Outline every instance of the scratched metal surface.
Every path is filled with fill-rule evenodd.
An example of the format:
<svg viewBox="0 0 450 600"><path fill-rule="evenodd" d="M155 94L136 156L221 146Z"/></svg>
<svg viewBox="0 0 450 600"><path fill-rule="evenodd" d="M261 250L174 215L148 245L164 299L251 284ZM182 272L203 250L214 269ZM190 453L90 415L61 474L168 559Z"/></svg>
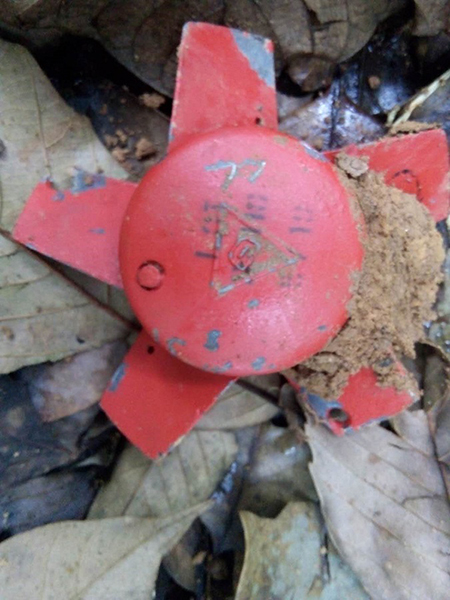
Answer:
<svg viewBox="0 0 450 600"><path fill-rule="evenodd" d="M253 126L225 129L199 136L170 152L166 160L148 173L129 203L121 236L120 259L125 291L140 321L149 333L157 331L159 342L180 359L204 370L232 375L272 372L294 365L319 350L342 326L348 317L346 307L351 295L352 277L361 265L363 253L358 227L348 201L348 193L340 183L330 163L321 155L286 136ZM143 289L135 278L139 267L155 261L165 273L161 286L153 290Z"/></svg>

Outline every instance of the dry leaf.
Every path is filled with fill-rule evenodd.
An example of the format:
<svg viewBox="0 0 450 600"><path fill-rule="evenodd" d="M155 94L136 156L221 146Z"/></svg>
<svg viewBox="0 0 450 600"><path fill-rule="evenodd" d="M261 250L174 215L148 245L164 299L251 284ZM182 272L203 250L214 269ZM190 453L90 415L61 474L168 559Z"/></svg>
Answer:
<svg viewBox="0 0 450 600"><path fill-rule="evenodd" d="M129 330L123 322L91 301L85 294L63 279L48 266L0 235L0 373L7 373L26 365L30 365L50 360L55 361L75 353L99 346L105 343L125 337Z"/></svg>
<svg viewBox="0 0 450 600"><path fill-rule="evenodd" d="M88 120L78 115L64 103L28 52L24 48L0 40L0 137L3 149L0 159L0 226L7 230L11 229L31 192L38 182L48 178L57 186L66 187L86 172L122 177L126 174L114 161L96 137ZM24 366L50 360L56 360L125 336L128 329L119 319L104 311L78 289L68 283L50 268L6 239L0 238L0 373L6 373Z"/></svg>
<svg viewBox="0 0 450 600"><path fill-rule="evenodd" d="M28 385L32 402L44 422L53 421L73 414L98 402L102 395L113 374L127 351L127 344L122 340L104 345L100 348L81 353L64 361L60 361L55 364L30 367L22 372L22 376Z"/></svg>
<svg viewBox="0 0 450 600"><path fill-rule="evenodd" d="M164 519L141 519L128 517L82 522L63 522L52 524L20 534L0 544L0 587L2 600L61 600L147 600L152 597L155 582L161 559L184 533L196 517L207 507L204 503Z"/></svg>
<svg viewBox="0 0 450 600"><path fill-rule="evenodd" d="M287 503L305 499L318 500L309 471L308 466L311 456L308 445L300 442L295 432L289 429L281 428L271 425L266 425L262 429L253 449L251 463L245 471L239 502L239 509L253 512L264 517L274 517Z"/></svg>
<svg viewBox="0 0 450 600"><path fill-rule="evenodd" d="M269 420L279 413L279 408L272 403L257 394L243 388L238 383L234 383L223 393L219 397L213 406L200 420L196 425L196 429L203 430L224 430L240 428L259 424Z"/></svg>
<svg viewBox="0 0 450 600"><path fill-rule="evenodd" d="M54 472L60 472L74 467L84 459L84 467L89 456L88 464L106 467L110 461L110 453L113 453L118 439L118 433L97 406L93 406L68 417L49 423L42 422L30 399L28 389L18 373L13 376L0 376L0 489L3 495L8 488L16 488L18 484Z"/></svg>
<svg viewBox="0 0 450 600"><path fill-rule="evenodd" d="M444 281L439 292L436 306L437 318L429 327L428 334L432 344L436 346L450 357L450 251L447 251L446 257L443 265L444 275Z"/></svg>
<svg viewBox="0 0 450 600"><path fill-rule="evenodd" d="M321 525L317 508L313 503L290 503L276 519L260 518L248 511L240 514L244 529L246 545L244 565L240 578L235 600L314 600L370 600L351 570L338 556L332 548L328 554L321 541Z"/></svg>
<svg viewBox="0 0 450 600"><path fill-rule="evenodd" d="M450 9L448 0L414 0L416 7L415 28L414 33L419 36L430 36L437 35L440 31L445 31L449 32L449 23Z"/></svg>
<svg viewBox="0 0 450 600"><path fill-rule="evenodd" d="M132 2L97 0L74 0L64 3L53 0L36 0L24 3L8 0L0 15L7 23L23 29L34 43L42 43L45 34L68 30L73 33L97 37L112 54L130 70L164 93L172 93L176 68L176 49L179 43L183 24L188 20L203 21L236 27L269 37L276 41L278 69L292 69L291 75L303 83L305 77L320 83L330 72L330 63L348 58L365 44L381 21L406 5L405 0L350 0L332 3L327 0L294 0L276 3L270 0L230 2L223 0L187 0L181 3L176 0L164 0L155 4L142 0ZM311 54L319 59L311 62Z"/></svg>
<svg viewBox="0 0 450 600"><path fill-rule="evenodd" d="M443 480L436 458L425 413L419 410L413 413L405 412L396 419L396 426L401 433L402 438L379 426L369 427L361 431L341 437L335 436L322 426L307 426L307 432L313 456L311 471L321 502L321 506L329 532L340 553L352 568L373 600L447 600L450 587L450 512Z"/></svg>
<svg viewBox="0 0 450 600"><path fill-rule="evenodd" d="M301 140L306 142L320 151L355 143L357 144L364 143L377 139L385 133L385 127L373 117L365 113L348 99L339 89L339 80L331 86L328 92L317 98L305 103L305 102L289 111L289 105L285 100L283 106L284 114L281 118L279 124L280 130Z"/></svg>
<svg viewBox="0 0 450 600"><path fill-rule="evenodd" d="M30 479L8 488L2 487L2 492L0 498L0 540L30 529L50 523L71 519L76 520L84 518L98 490L98 471L95 467L69 470L62 469L44 476Z"/></svg>
<svg viewBox="0 0 450 600"><path fill-rule="evenodd" d="M446 485L448 498L450 499L450 383L448 377L448 369L441 357L436 355L428 357L426 367L424 385L424 402L427 401L431 404L430 409L427 413L431 434L433 438L437 456Z"/></svg>
<svg viewBox="0 0 450 600"><path fill-rule="evenodd" d="M69 266L55 261L49 260L50 264L91 296L99 301L100 304L106 306L129 322L137 325L137 321L126 296L123 289L117 288L90 276Z"/></svg>
<svg viewBox="0 0 450 600"><path fill-rule="evenodd" d="M126 174L97 138L88 119L79 115L64 103L26 49L0 40L0 137L5 148L0 161L1 205L0 224L4 229L11 230L31 192L38 183L48 178L58 187L71 188L73 177L79 173L102 173L106 176L124 178Z"/></svg>
<svg viewBox="0 0 450 600"><path fill-rule="evenodd" d="M155 461L146 458L135 448L128 446L119 459L111 479L99 493L89 513L89 518L102 518L123 515L146 517L176 514L182 509L205 500L211 496L229 468L237 453L237 447L234 434L218 431L192 431L182 441L170 454Z"/></svg>

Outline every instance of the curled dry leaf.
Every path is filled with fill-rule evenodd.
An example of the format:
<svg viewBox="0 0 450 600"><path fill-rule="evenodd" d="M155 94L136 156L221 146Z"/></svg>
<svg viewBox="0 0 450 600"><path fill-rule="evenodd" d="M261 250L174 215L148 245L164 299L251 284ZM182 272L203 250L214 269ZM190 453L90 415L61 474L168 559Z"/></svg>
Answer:
<svg viewBox="0 0 450 600"><path fill-rule="evenodd" d="M150 3L146 0L130 2L98 0L73 0L67 3L61 3L54 0L34 0L25 4L7 0L0 17L14 27L23 29L35 44L45 40L44 33L56 35L63 30L95 37L121 62L129 69L162 92L171 94L174 86L176 66L176 52L183 24L189 20L210 22L239 28L269 37L276 41L278 68L288 67L293 78L310 89L327 81L333 63L349 58L366 43L380 21L407 5L405 0L350 0L334 3L323 0L298 0L276 3L268 0L231 2L224 0L188 0L182 3L172 0Z"/></svg>
<svg viewBox="0 0 450 600"><path fill-rule="evenodd" d="M206 508L207 504L201 504L164 519L143 519L127 517L81 522L63 522L52 524L20 534L0 544L0 586L2 600L29 600L37 598L44 600L58 599L83 600L145 600L152 597L156 578L162 557L168 552L188 528L194 519Z"/></svg>
<svg viewBox="0 0 450 600"><path fill-rule="evenodd" d="M241 387L238 383L234 383L223 392L213 406L200 420L196 425L196 429L201 430L226 430L246 427L255 425L269 420L279 413L279 408L275 405L259 395Z"/></svg>
<svg viewBox="0 0 450 600"><path fill-rule="evenodd" d="M237 447L234 434L218 431L193 431L168 455L153 462L131 445L127 446L120 457L110 480L98 494L90 510L89 519L126 515L144 517L177 515L179 511L209 498L222 480L237 455ZM195 565L192 559L192 549L196 547L199 532L190 531L173 549L165 558L164 565L173 578L181 585L189 589L195 589Z"/></svg>
<svg viewBox="0 0 450 600"><path fill-rule="evenodd" d="M8 537L33 528L53 522L71 519L76 520L84 518L98 490L98 473L95 467L76 470L60 470L41 477L36 477L23 482L9 488L2 487L2 493L0 497L0 540Z"/></svg>
<svg viewBox="0 0 450 600"><path fill-rule="evenodd" d="M51 472L60 472L76 465L86 457L90 457L92 464L107 465L109 459L107 449L113 449L118 435L113 433L113 426L106 419L97 406L93 406L63 419L50 423L42 422L30 399L27 387L23 380L15 374L14 378L7 375L0 377L0 446L1 450L0 471L0 488L4 497L7 489L17 488L18 484L43 476Z"/></svg>
<svg viewBox="0 0 450 600"><path fill-rule="evenodd" d="M438 300L436 304L436 311L438 318L429 324L428 331L429 338L433 345L440 349L448 358L450 355L450 251L447 252L443 267L444 273L444 280L438 295Z"/></svg>
<svg viewBox="0 0 450 600"><path fill-rule="evenodd" d="M35 184L49 177L56 186L70 186L74 176L77 182L86 172L118 177L124 176L124 172L114 161L96 137L87 119L78 115L63 102L30 55L24 48L0 40L0 137L4 148L0 158L0 227L10 231ZM59 276L49 267L2 236L0 242L0 373L6 373L24 366L50 360L56 360L125 336L128 329L121 321L103 310L87 296Z"/></svg>
<svg viewBox="0 0 450 600"><path fill-rule="evenodd" d="M81 353L64 361L60 361L55 364L30 367L22 372L22 376L28 385L32 402L39 413L43 421L53 421L71 415L92 405L99 401L111 377L120 363L127 350L127 344L122 340L104 345L100 348Z"/></svg>
<svg viewBox="0 0 450 600"><path fill-rule="evenodd" d="M11 230L31 192L39 182L49 178L57 188L72 188L74 175L78 181L81 173L100 174L111 177L126 177L125 173L97 138L87 118L80 116L64 103L28 51L21 47L0 40L0 136L5 148L0 161L0 176L2 200L0 223L4 229Z"/></svg>
<svg viewBox="0 0 450 600"><path fill-rule="evenodd" d="M239 509L253 512L264 517L274 517L287 503L305 499L318 500L308 467L311 456L308 445L299 441L298 437L293 430L278 427L271 425L264 425L255 443L253 450L251 462L245 471L238 505Z"/></svg>
<svg viewBox="0 0 450 600"><path fill-rule="evenodd" d="M47 361L55 361L78 352L99 346L105 343L125 337L130 329L122 321L93 302L81 291L64 279L43 262L0 235L0 373L8 373L21 367Z"/></svg>
<svg viewBox="0 0 450 600"><path fill-rule="evenodd" d="M218 431L192 431L182 441L170 454L155 461L146 458L134 447L128 445L119 459L111 479L99 493L89 513L89 519L102 518L123 515L144 517L174 515L184 508L205 500L211 496L229 468L237 453L237 447L234 434Z"/></svg>
<svg viewBox="0 0 450 600"><path fill-rule="evenodd" d="M414 30L415 34L421 36L429 36L436 35L442 31L449 31L449 9L448 0L414 0L416 7L415 29Z"/></svg>
<svg viewBox="0 0 450 600"><path fill-rule="evenodd" d="M341 147L348 144L369 142L382 136L385 130L384 126L374 118L363 112L344 95L338 93L339 83L333 85L327 93L320 97L307 103L302 104L289 112L285 112L280 121L280 130L308 143L319 151ZM286 100L283 107L287 106Z"/></svg>
<svg viewBox="0 0 450 600"><path fill-rule="evenodd" d="M311 471L321 502L321 506L330 535L340 553L360 579L366 590L374 600L406 600L432 598L436 600L447 600L450 583L450 511L444 483L437 460L425 412L403 413L394 421L401 437L379 426L375 426L338 438L322 426L307 426L307 433L313 456Z"/></svg>
<svg viewBox="0 0 450 600"><path fill-rule="evenodd" d="M321 535L321 525L317 507L312 503L290 503L275 519L260 518L249 512L242 512L240 516L243 524L246 544L245 557L235 600L272 600L276 599L305 600L326 600L330 599L355 600L370 600L351 570L339 557L333 548L328 553Z"/></svg>
<svg viewBox="0 0 450 600"><path fill-rule="evenodd" d="M431 433L436 450L436 457L439 462L446 486L447 490L447 494L450 501L450 391L449 368L440 355L435 354L427 357L424 379L424 404L428 408L427 415Z"/></svg>

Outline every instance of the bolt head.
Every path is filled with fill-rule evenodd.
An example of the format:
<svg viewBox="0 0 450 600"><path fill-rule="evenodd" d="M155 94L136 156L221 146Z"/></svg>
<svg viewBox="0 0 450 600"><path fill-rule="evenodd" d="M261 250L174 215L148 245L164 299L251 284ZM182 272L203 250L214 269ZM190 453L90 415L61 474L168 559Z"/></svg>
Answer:
<svg viewBox="0 0 450 600"><path fill-rule="evenodd" d="M142 263L138 269L136 277L137 281L141 288L149 291L158 289L162 284L164 277L164 269L161 264L155 261L147 261Z"/></svg>

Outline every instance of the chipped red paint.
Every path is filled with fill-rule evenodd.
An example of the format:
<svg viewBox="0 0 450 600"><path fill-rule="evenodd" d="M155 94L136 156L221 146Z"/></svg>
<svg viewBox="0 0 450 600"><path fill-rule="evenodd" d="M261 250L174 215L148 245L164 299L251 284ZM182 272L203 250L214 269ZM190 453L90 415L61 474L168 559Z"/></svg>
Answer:
<svg viewBox="0 0 450 600"><path fill-rule="evenodd" d="M396 137L387 137L373 143L362 145L352 145L336 150L325 152L326 156L333 160L339 152L344 152L352 156L368 157L369 169L384 174L385 182L417 197L429 210L436 222L446 218L449 213L449 184L448 180L449 166L449 158L446 135L442 129L433 129L414 134L407 134Z"/></svg>
<svg viewBox="0 0 450 600"><path fill-rule="evenodd" d="M174 443L191 429L206 410L210 408L218 396L234 379L223 376L210 374L184 364L154 342L147 333L142 332L128 353L102 397L101 406L125 436L151 458L156 458L161 454L167 452Z"/></svg>
<svg viewBox="0 0 450 600"><path fill-rule="evenodd" d="M136 188L136 184L106 177L102 186L88 187L84 191L56 190L49 182L39 183L33 191L14 228L13 238L32 249L84 272L111 285L122 287L118 256L118 246L120 230L124 214L132 194Z"/></svg>

